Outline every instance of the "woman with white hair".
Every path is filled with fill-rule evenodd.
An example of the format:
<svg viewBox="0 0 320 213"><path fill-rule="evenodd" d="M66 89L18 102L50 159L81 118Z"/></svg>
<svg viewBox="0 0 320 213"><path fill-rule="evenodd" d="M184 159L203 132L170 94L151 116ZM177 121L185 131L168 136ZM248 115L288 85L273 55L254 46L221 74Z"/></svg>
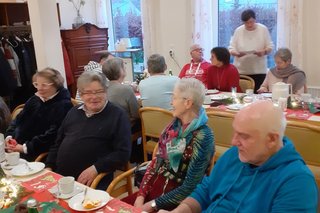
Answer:
<svg viewBox="0 0 320 213"><path fill-rule="evenodd" d="M268 92L272 92L272 85L278 82L282 82L287 83L292 85L293 94L300 94L304 92L304 87L306 83L306 76L304 72L295 66L291 64L292 56L292 55L291 51L287 48L282 48L278 49L274 56L274 61L275 59L276 66L270 70L267 74L265 79L260 88L257 92L260 93Z"/></svg>
<svg viewBox="0 0 320 213"><path fill-rule="evenodd" d="M161 209L169 210L174 208L195 189L196 185L201 182L214 151L214 145L213 134L210 128L206 125L208 118L202 104L204 100L205 88L203 84L198 80L194 78L186 78L178 80L174 88L172 101L174 120L165 128L160 137L157 157L153 159L148 167L143 179L134 205L147 212L157 211Z"/></svg>

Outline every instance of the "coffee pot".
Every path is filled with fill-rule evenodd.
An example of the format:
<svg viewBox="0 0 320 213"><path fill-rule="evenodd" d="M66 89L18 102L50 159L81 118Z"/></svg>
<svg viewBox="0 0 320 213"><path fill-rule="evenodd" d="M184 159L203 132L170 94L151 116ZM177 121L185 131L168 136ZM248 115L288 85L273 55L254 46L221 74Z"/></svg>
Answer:
<svg viewBox="0 0 320 213"><path fill-rule="evenodd" d="M292 86L293 85L282 82L278 82L272 85L272 100L274 101L278 101L279 98L288 98L291 93L292 89Z"/></svg>

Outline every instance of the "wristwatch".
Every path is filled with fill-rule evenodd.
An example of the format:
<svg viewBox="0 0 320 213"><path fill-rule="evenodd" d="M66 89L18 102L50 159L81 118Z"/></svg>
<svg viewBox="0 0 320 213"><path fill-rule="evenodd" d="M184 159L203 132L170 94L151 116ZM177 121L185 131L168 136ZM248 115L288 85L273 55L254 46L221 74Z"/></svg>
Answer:
<svg viewBox="0 0 320 213"><path fill-rule="evenodd" d="M151 206L154 211L157 211L158 210L157 207L155 200L154 199L151 203Z"/></svg>

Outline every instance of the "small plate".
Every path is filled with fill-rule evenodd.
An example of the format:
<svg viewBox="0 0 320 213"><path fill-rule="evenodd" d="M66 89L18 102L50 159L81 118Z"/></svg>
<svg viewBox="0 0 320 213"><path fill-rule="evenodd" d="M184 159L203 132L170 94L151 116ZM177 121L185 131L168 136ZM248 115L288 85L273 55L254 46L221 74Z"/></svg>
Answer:
<svg viewBox="0 0 320 213"><path fill-rule="evenodd" d="M219 90L214 89L210 89L206 91L206 94L214 94L219 93Z"/></svg>
<svg viewBox="0 0 320 213"><path fill-rule="evenodd" d="M28 169L25 163L24 164L20 164L14 167L11 171L11 175L16 176L22 176L20 177L31 175L39 172L43 170L45 166L45 164L41 162L31 162L27 165L32 169L30 170Z"/></svg>
<svg viewBox="0 0 320 213"><path fill-rule="evenodd" d="M17 165L11 165L7 164L7 161L2 162L1 164L1 168L5 169L6 170L10 170L17 166L22 164L26 162L26 160L25 159L21 159L20 157L19 162Z"/></svg>
<svg viewBox="0 0 320 213"><path fill-rule="evenodd" d="M224 94L217 94L215 95L210 95L211 99L212 100L216 101L220 100L227 99L230 97Z"/></svg>
<svg viewBox="0 0 320 213"><path fill-rule="evenodd" d="M58 185L56 185L49 189L48 191L56 197L62 199L68 199L84 191L84 187L80 187L79 185L75 184L74 187L74 189L72 193L66 194L60 193L60 195L56 194L58 193Z"/></svg>
<svg viewBox="0 0 320 213"><path fill-rule="evenodd" d="M93 190L88 188L86 199L93 200L100 200L101 202L99 206L89 209L87 209L83 208L82 203L82 202L84 198L84 193L82 193L78 194L71 198L68 202L69 207L74 210L79 211L90 211L98 209L102 207L107 204L110 199L111 199L109 194L107 192L100 190Z"/></svg>
<svg viewBox="0 0 320 213"><path fill-rule="evenodd" d="M246 105L240 104L230 104L232 105L227 105L226 108L232 110L239 110L245 106Z"/></svg>

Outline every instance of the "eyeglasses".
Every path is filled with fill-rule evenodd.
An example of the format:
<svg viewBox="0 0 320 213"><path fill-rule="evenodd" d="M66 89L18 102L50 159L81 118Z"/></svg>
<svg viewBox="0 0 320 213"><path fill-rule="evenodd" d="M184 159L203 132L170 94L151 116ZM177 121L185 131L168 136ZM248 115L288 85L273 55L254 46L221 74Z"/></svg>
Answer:
<svg viewBox="0 0 320 213"><path fill-rule="evenodd" d="M45 89L50 87L50 86L54 84L52 83L41 83L41 84L37 82L34 82L32 83L34 87L38 89L40 87Z"/></svg>
<svg viewBox="0 0 320 213"><path fill-rule="evenodd" d="M97 90L95 91L83 91L79 93L82 95L87 95L88 96L93 95L100 96L104 94L105 94L105 90Z"/></svg>
<svg viewBox="0 0 320 213"><path fill-rule="evenodd" d="M192 51L200 52L203 52L205 50L203 48L199 48Z"/></svg>

